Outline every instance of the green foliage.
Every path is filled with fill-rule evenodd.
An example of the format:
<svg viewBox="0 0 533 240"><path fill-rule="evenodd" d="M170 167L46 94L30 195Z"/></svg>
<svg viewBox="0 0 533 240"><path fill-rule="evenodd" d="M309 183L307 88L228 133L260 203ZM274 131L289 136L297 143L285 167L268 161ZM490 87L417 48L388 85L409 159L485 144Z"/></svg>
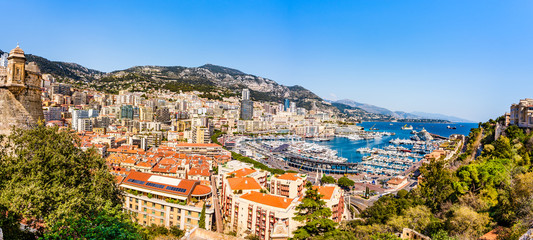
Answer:
<svg viewBox="0 0 533 240"><path fill-rule="evenodd" d="M332 184L336 183L335 177L334 179L332 176L330 176L324 175L321 179L321 183L324 184Z"/></svg>
<svg viewBox="0 0 533 240"><path fill-rule="evenodd" d="M160 226L153 224L152 225L144 228L144 232L146 236L148 236L149 239L153 239L159 237L165 236L170 238L171 239L179 239L184 235L184 231L179 229L177 226L173 226L169 228L167 228L164 226Z"/></svg>
<svg viewBox="0 0 533 240"><path fill-rule="evenodd" d="M206 229L206 206L204 202L200 216L199 224L199 228Z"/></svg>
<svg viewBox="0 0 533 240"><path fill-rule="evenodd" d="M341 177L340 179L339 177L338 184L339 186L345 189L350 189L355 183L354 181L346 177Z"/></svg>
<svg viewBox="0 0 533 240"><path fill-rule="evenodd" d="M130 216L123 213L119 207L112 208L108 206L96 215L92 216L77 218L72 218L70 217L55 223L44 235L43 239L47 239L51 240L56 239L123 239L143 239L147 237L142 232L140 227L132 222Z"/></svg>
<svg viewBox="0 0 533 240"><path fill-rule="evenodd" d="M425 201L426 206L427 206L434 211L441 209L442 204L447 201L450 201L453 196L454 192L452 185L455 181L451 171L445 167L444 162L440 160L432 160L429 164L425 164L419 169L424 179L419 182L420 188L420 192L421 196Z"/></svg>
<svg viewBox="0 0 533 240"><path fill-rule="evenodd" d="M377 200L373 205L363 211L360 215L365 219L367 224L383 224L387 222L390 218L394 216L402 213L402 211L416 204L413 199L405 198L396 198L391 195L385 195Z"/></svg>
<svg viewBox="0 0 533 240"><path fill-rule="evenodd" d="M114 177L110 174L104 160L93 151L83 151L76 147L80 143L70 133L53 128L48 128L40 125L30 130L15 130L0 148L0 205L6 206L7 210L28 220L29 225L43 231L41 222L50 225L69 219L79 219L98 214L105 205L115 206L121 206L120 193L114 181Z"/></svg>
<svg viewBox="0 0 533 240"><path fill-rule="evenodd" d="M490 219L487 213L479 213L468 207L464 206L454 206L450 212L450 216L446 222L447 227L452 235L459 236L460 239L471 239L481 235L487 231L487 226L490 221Z"/></svg>

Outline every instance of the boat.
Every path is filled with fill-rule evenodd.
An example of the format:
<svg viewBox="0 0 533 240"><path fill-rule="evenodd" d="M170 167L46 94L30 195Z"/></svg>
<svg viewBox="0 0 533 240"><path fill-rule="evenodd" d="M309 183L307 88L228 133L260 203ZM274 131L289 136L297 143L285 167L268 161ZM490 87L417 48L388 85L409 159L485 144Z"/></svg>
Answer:
<svg viewBox="0 0 533 240"><path fill-rule="evenodd" d="M413 130L413 129L412 125L408 126L407 124L401 127L403 128L400 129L405 130Z"/></svg>
<svg viewBox="0 0 533 240"><path fill-rule="evenodd" d="M447 129L456 129L456 127L454 126L449 126L448 124Z"/></svg>

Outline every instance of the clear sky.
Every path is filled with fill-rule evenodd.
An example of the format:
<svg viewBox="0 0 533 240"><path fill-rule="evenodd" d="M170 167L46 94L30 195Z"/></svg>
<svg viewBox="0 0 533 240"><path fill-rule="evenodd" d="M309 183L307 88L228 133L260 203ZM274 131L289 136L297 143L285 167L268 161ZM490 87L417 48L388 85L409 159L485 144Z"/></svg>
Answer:
<svg viewBox="0 0 533 240"><path fill-rule="evenodd" d="M0 1L1 23L0 50L11 50L18 41L26 52L42 56L52 60L75 62L90 68L108 72L138 65L176 65L194 67L209 63L235 68L248 73L269 78L286 85L302 85L324 98L333 100L347 98L388 108L392 110L436 112L481 121L501 115L509 109L509 105L524 97L533 97L533 1L472 0L390 1L385 0L349 1L206 1L202 0L180 1L30 1Z"/></svg>

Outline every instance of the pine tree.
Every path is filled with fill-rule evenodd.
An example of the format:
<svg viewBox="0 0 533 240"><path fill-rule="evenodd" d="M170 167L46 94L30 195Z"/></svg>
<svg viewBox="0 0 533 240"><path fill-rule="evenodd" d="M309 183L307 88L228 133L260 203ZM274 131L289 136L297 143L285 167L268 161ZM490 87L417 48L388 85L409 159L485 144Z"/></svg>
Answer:
<svg viewBox="0 0 533 240"><path fill-rule="evenodd" d="M318 189L313 188L312 184L308 182L306 186L306 196L302 199L302 203L296 207L297 212L293 218L294 219L305 224L299 227L294 233L294 239L307 239L318 236L331 236L339 232L336 228L337 223L328 218L332 215L331 209L325 207L325 202L321 198L323 195L318 194Z"/></svg>
<svg viewBox="0 0 533 240"><path fill-rule="evenodd" d="M206 223L205 219L206 221L206 216L205 211L206 213L206 207L204 202L200 217L199 226L200 228L205 229L206 229Z"/></svg>

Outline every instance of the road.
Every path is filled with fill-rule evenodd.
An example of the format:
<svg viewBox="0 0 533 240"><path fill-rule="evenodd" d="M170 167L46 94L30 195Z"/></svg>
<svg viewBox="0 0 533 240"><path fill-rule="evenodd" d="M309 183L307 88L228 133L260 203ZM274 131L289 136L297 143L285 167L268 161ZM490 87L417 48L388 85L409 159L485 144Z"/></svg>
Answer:
<svg viewBox="0 0 533 240"><path fill-rule="evenodd" d="M217 190L215 180L217 178L216 176L212 176L211 178L212 190L212 194L213 198L215 215L216 221L217 232L222 233L223 233L223 223L222 218L221 209L219 206L219 202Z"/></svg>

